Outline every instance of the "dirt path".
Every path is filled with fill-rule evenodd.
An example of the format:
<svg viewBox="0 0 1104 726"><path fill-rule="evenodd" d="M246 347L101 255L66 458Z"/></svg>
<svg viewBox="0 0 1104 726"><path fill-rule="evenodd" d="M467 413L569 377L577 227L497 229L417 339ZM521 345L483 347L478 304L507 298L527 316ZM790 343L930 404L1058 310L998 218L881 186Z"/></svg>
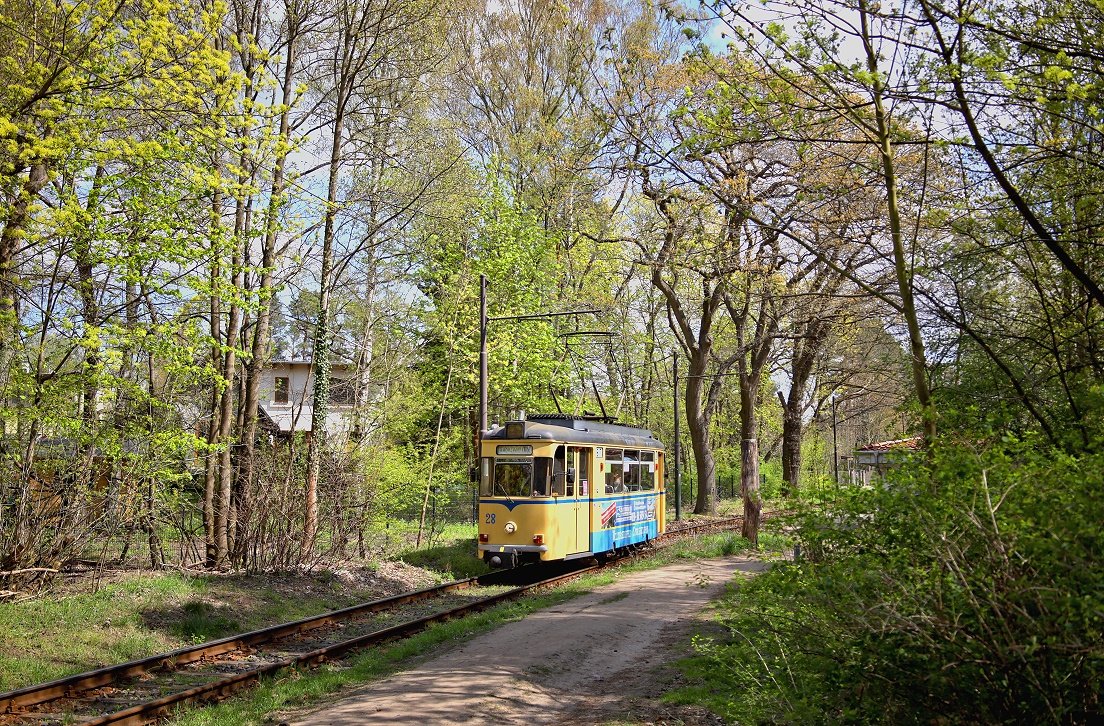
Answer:
<svg viewBox="0 0 1104 726"><path fill-rule="evenodd" d="M752 573L763 568L760 562L731 556L632 574L593 592L494 630L414 669L360 689L338 703L297 719L294 726L352 726L360 724L585 724L630 718L637 722L662 721L661 707L647 698L661 693L661 682L673 678L663 665L680 653L693 618L736 573ZM675 722L715 723L707 714L674 714Z"/></svg>

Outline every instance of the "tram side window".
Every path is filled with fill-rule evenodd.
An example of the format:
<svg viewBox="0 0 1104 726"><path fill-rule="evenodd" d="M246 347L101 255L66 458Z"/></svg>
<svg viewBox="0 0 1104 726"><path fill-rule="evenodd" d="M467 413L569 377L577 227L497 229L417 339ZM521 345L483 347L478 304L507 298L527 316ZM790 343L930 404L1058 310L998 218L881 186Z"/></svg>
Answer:
<svg viewBox="0 0 1104 726"><path fill-rule="evenodd" d="M624 477L623 465L621 463L609 464L609 470L606 474L606 480L605 487L606 493L620 493L626 491Z"/></svg>
<svg viewBox="0 0 1104 726"><path fill-rule="evenodd" d="M622 461L624 451L620 449L607 448L605 453L607 471L605 481L605 493L617 493L625 491L623 477L623 468Z"/></svg>
<svg viewBox="0 0 1104 726"><path fill-rule="evenodd" d="M553 476L552 481L553 493L558 496L562 496L573 493L567 489L566 477L565 454L565 447L561 445L556 447L553 460Z"/></svg>
<svg viewBox="0 0 1104 726"><path fill-rule="evenodd" d="M641 490L650 491L655 489L654 456L653 452L643 452L641 457L640 474L639 472Z"/></svg>
<svg viewBox="0 0 1104 726"><path fill-rule="evenodd" d="M531 496L540 496L544 497L549 496L550 487L552 479L552 469L553 459L549 457L534 457L534 469L533 484ZM526 492L523 496L529 496L530 492Z"/></svg>
<svg viewBox="0 0 1104 726"><path fill-rule="evenodd" d="M483 457L481 461L481 466L480 487L479 492L480 496L492 496L493 492L494 480L492 474L494 463L493 457Z"/></svg>
<svg viewBox="0 0 1104 726"><path fill-rule="evenodd" d="M623 478L625 491L639 491L639 466L638 464L639 452L632 450L624 450L624 476Z"/></svg>
<svg viewBox="0 0 1104 726"><path fill-rule="evenodd" d="M530 496L533 476L533 463L528 460L499 460L495 463L493 496L525 497Z"/></svg>
<svg viewBox="0 0 1104 726"><path fill-rule="evenodd" d="M578 490L580 496L588 496L589 492L589 483L590 477L589 473L590 465L590 449L578 449L576 479Z"/></svg>

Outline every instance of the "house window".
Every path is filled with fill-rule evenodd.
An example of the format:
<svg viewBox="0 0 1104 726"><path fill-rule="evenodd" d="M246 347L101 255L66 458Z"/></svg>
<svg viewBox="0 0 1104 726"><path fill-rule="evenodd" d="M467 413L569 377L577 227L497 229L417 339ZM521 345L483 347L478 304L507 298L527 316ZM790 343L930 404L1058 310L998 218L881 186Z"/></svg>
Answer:
<svg viewBox="0 0 1104 726"><path fill-rule="evenodd" d="M285 377L275 377L275 384L274 403L289 403L289 378Z"/></svg>

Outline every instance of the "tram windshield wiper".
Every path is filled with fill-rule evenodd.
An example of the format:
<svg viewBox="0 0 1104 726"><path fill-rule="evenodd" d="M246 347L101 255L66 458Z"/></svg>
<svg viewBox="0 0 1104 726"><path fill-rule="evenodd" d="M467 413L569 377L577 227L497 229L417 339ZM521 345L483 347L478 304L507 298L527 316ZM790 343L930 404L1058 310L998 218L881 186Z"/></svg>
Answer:
<svg viewBox="0 0 1104 726"><path fill-rule="evenodd" d="M496 480L495 485L501 490L503 494L509 501L511 505L515 504L514 500L512 499L504 485Z"/></svg>

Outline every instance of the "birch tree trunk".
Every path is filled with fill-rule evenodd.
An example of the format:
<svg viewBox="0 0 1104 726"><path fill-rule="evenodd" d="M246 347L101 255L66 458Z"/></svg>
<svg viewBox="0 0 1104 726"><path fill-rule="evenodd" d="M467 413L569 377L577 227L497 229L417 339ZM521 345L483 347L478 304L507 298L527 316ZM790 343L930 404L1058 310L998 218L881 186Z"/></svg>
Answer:
<svg viewBox="0 0 1104 726"><path fill-rule="evenodd" d="M306 494L302 555L305 560L312 554L317 533L317 503L322 449L325 445L331 365L330 305L332 282L335 228L339 177L342 155L345 115L348 98L343 74L339 89L339 96L332 131L327 200L324 222L323 245L320 276L319 312L315 332L312 365L314 380L311 428L308 444Z"/></svg>
<svg viewBox="0 0 1104 726"><path fill-rule="evenodd" d="M216 494L218 474L218 460L214 453L219 440L221 425L221 392L215 387L210 400L210 415L207 434L207 451L205 456L203 514L206 551L205 567L214 568L218 561L216 517ZM219 379L224 379L222 368L223 360L220 349L222 337L221 326L221 304L218 291L220 286L221 270L220 258L222 253L220 239L222 194L217 188L212 195L212 223L210 273L210 309L211 363Z"/></svg>

